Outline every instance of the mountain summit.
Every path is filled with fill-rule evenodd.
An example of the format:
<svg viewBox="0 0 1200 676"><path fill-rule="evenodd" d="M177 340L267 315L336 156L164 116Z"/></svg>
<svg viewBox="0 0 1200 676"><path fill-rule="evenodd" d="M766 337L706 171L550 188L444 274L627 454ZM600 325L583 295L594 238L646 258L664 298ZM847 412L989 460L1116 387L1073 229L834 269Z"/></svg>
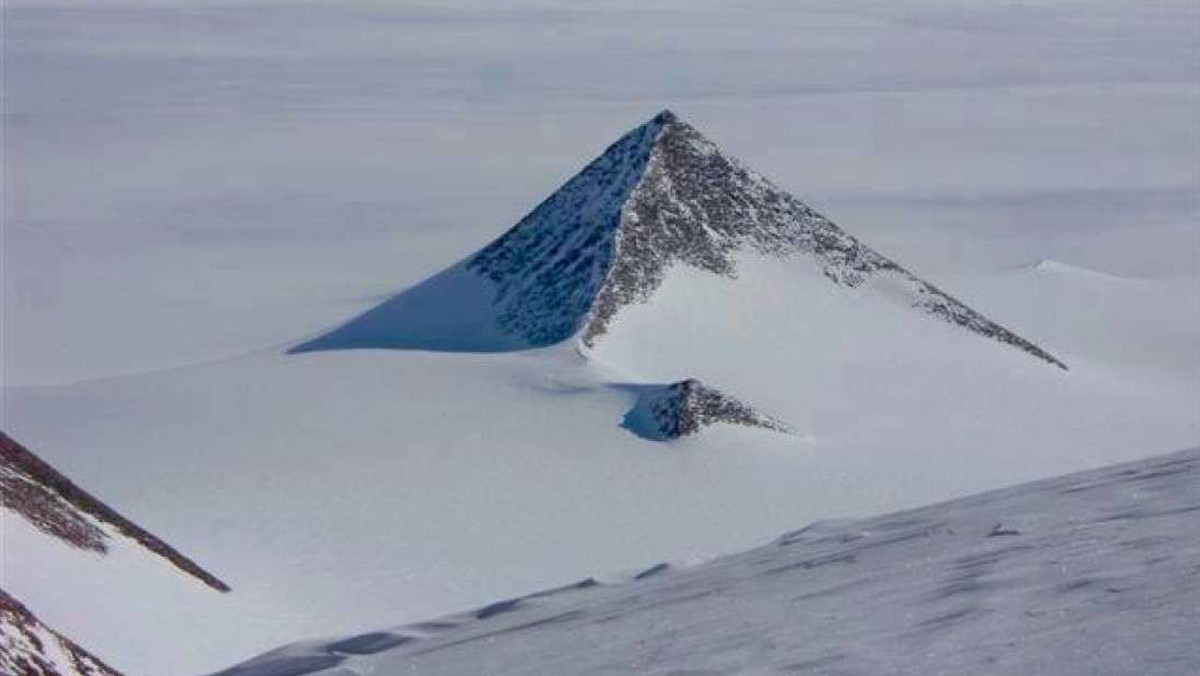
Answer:
<svg viewBox="0 0 1200 676"><path fill-rule="evenodd" d="M868 247L811 208L730 157L673 112L665 110L623 136L508 231L474 255L324 335L293 348L293 352L366 347L460 351L505 351L550 345L575 336L588 349L602 339L627 306L649 302L671 269L681 265L734 280L740 255L802 260L815 265L830 282L853 290L879 280L893 296L897 285L912 308L1017 348L1063 369L1067 367L1051 354L992 321Z"/></svg>

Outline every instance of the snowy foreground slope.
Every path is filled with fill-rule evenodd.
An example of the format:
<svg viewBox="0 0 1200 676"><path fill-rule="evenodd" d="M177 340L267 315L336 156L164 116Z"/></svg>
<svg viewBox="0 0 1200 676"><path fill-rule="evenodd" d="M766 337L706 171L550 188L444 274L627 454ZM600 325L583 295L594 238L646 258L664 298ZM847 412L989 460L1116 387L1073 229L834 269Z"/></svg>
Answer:
<svg viewBox="0 0 1200 676"><path fill-rule="evenodd" d="M309 641L280 649L220 673L225 676L525 674L756 674L1103 674L1190 675L1200 668L1200 467L1200 448L1013 487L865 520L819 522L749 551L683 569L660 564L626 581L600 582L593 579L427 622L335 639Z"/></svg>
<svg viewBox="0 0 1200 676"><path fill-rule="evenodd" d="M131 550L100 557L61 546L16 519L3 551L5 589L54 627L131 676L210 672L301 636L338 635L433 616L602 571L638 569L657 561L702 558L744 549L806 520L883 512L1197 443L1196 343L1200 329L1176 285L1153 281L1116 287L1107 279L1039 268L1006 275L1002 282L1029 287L1020 295L993 292L1005 330L808 211L672 119L660 115L625 138L672 128L679 146L637 145L653 179L620 202L601 200L626 172L583 172L543 222L545 205L468 260L388 297L366 294L327 320L334 329L223 359L152 372L4 390L4 426L54 465L222 575L234 591L218 595ZM1108 329L1137 324L1136 337L1107 345ZM1072 321L1089 307L1102 315L1094 331ZM607 246L618 254L593 272ZM614 203L624 218L613 231ZM625 246L643 234L649 245Z"/></svg>

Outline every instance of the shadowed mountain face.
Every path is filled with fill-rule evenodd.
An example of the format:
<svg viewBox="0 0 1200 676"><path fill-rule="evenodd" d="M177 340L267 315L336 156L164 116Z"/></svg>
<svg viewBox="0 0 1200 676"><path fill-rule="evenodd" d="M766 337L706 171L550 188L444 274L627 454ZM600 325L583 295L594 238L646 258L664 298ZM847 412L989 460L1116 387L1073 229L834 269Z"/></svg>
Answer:
<svg viewBox="0 0 1200 676"><path fill-rule="evenodd" d="M620 139L510 230L476 254L326 334L293 348L293 352L354 348L420 349L446 351L508 351L556 344L577 335L586 348L600 341L625 306L650 301L671 267L682 265L735 280L740 254L803 260L816 265L830 282L855 290L878 277L905 290L912 308L1014 347L1059 367L1066 366L1044 350L995 323L866 246L798 200L728 156L691 126L666 110Z"/></svg>
<svg viewBox="0 0 1200 676"><path fill-rule="evenodd" d="M641 177L666 119L660 116L622 137L502 236L472 256L322 336L293 348L292 352L352 348L379 348L490 352L526 349L564 341L583 326L613 265L616 235L623 222L623 208Z"/></svg>

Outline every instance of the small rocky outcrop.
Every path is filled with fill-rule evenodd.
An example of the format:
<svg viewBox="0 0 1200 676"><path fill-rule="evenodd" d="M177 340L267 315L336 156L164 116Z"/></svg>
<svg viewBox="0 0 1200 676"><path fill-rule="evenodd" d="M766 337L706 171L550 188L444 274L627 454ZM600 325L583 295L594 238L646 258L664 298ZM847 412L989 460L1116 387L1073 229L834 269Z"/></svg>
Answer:
<svg viewBox="0 0 1200 676"><path fill-rule="evenodd" d="M644 386L633 409L627 414L625 426L640 436L657 440L670 440L699 433L706 426L721 423L757 427L790 434L790 429L781 422L718 390L704 385L694 378L662 386Z"/></svg>

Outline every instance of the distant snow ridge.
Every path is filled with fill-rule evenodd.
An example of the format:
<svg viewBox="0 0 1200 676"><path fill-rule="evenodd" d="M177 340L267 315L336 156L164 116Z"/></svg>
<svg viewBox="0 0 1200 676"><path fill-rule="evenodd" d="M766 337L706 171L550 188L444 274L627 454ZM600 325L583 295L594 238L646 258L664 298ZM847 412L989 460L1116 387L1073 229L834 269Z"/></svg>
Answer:
<svg viewBox="0 0 1200 676"><path fill-rule="evenodd" d="M631 416L638 416L643 420L642 427L650 426L649 430L639 430L643 435L667 440L695 434L705 427L713 424L722 423L758 427L786 433L790 431L784 424L755 410L746 404L715 389L705 386L695 379L689 379L661 387L651 387L641 397Z"/></svg>
<svg viewBox="0 0 1200 676"><path fill-rule="evenodd" d="M1065 365L1047 352L992 321L859 242L824 217L727 155L692 127L667 110L626 134L509 230L473 256L324 335L294 348L292 352L363 347L480 351L502 351L553 344L578 335L584 347L593 347L625 306L648 301L663 282L668 269L679 263L729 278L737 277L735 255L746 251L777 258L807 257L834 283L851 288L885 276L910 292L914 308L1012 346L1065 369Z"/></svg>

